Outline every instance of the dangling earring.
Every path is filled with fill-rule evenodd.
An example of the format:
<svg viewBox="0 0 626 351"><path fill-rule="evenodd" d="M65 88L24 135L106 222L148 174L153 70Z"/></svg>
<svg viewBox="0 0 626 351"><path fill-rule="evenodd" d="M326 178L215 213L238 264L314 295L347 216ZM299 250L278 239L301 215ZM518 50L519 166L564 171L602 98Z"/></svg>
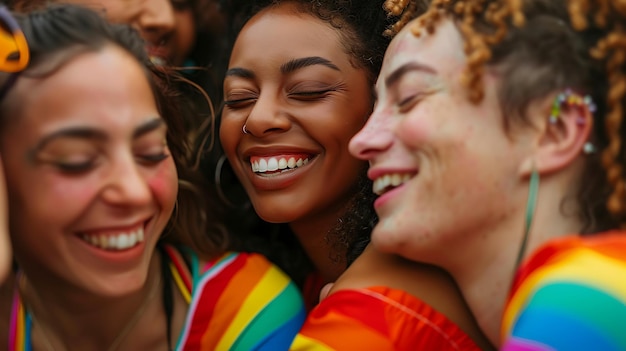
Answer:
<svg viewBox="0 0 626 351"><path fill-rule="evenodd" d="M538 190L540 181L540 177L538 172L533 162L529 186L529 192L526 205L525 218L525 224L524 233L514 268L514 272L516 272L520 265L523 259L526 249L530 231L532 226L538 195Z"/></svg>

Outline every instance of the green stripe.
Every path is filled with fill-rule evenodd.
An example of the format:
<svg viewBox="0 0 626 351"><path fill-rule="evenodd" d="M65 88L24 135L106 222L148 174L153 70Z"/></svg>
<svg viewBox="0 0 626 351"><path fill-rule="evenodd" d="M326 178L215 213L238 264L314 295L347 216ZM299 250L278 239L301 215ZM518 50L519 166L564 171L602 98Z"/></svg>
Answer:
<svg viewBox="0 0 626 351"><path fill-rule="evenodd" d="M250 350L263 339L290 320L304 308L300 293L295 284L289 283L264 309L259 312L237 338L230 349L233 350Z"/></svg>
<svg viewBox="0 0 626 351"><path fill-rule="evenodd" d="M626 305L622 301L607 293L594 287L573 282L554 282L543 286L533 295L529 305L523 308L530 310L536 309L540 310L545 309L556 311L586 323L601 331L611 339L616 341L622 348L626 349L626 339L624 335L624 321L626 321Z"/></svg>

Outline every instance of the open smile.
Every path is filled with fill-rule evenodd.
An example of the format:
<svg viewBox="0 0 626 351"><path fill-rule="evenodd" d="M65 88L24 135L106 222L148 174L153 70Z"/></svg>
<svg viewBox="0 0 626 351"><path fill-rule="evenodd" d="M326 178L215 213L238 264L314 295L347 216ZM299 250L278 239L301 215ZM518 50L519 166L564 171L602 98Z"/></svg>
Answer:
<svg viewBox="0 0 626 351"><path fill-rule="evenodd" d="M373 192L378 195L381 195L398 187L405 183L417 175L417 173L413 172L411 173L393 173L385 174L373 180Z"/></svg>
<svg viewBox="0 0 626 351"><path fill-rule="evenodd" d="M256 156L250 158L251 167L253 172L257 174L267 173L269 174L286 172L301 167L308 164L310 159L314 158L316 156L312 155L295 154L293 155L266 157L260 157Z"/></svg>
<svg viewBox="0 0 626 351"><path fill-rule="evenodd" d="M132 228L121 230L113 230L93 231L81 233L79 236L82 240L94 247L108 251L122 251L130 249L141 244L144 240L144 230L145 222L144 222Z"/></svg>

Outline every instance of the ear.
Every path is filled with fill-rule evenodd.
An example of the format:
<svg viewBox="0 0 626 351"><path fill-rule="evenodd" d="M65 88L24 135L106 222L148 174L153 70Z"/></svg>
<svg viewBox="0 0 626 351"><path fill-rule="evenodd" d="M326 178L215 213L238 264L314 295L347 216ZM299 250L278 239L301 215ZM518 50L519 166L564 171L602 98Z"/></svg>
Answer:
<svg viewBox="0 0 626 351"><path fill-rule="evenodd" d="M527 112L529 120L535 128L536 134L534 141L535 151L525 159L520 169L521 176L529 176L534 169L541 174L547 174L560 171L574 162L583 152L583 147L589 139L593 125L592 104L560 102L556 99L562 98L563 94L553 94L545 99L531 104ZM576 95L580 102L582 98Z"/></svg>

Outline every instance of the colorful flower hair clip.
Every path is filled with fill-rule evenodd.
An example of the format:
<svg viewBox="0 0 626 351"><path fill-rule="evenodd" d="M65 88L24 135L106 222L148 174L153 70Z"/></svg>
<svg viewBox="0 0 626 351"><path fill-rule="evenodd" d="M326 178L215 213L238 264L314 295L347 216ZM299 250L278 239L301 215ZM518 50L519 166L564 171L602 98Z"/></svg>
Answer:
<svg viewBox="0 0 626 351"><path fill-rule="evenodd" d="M575 107L581 107L586 106L592 114L596 111L596 106L592 99L589 95L582 96L575 92L570 89L566 89L566 90L558 95L555 99L553 103L549 120L550 123L555 124L558 120L561 114L561 111L564 106L568 108ZM580 123L584 124L584 121L581 121Z"/></svg>

